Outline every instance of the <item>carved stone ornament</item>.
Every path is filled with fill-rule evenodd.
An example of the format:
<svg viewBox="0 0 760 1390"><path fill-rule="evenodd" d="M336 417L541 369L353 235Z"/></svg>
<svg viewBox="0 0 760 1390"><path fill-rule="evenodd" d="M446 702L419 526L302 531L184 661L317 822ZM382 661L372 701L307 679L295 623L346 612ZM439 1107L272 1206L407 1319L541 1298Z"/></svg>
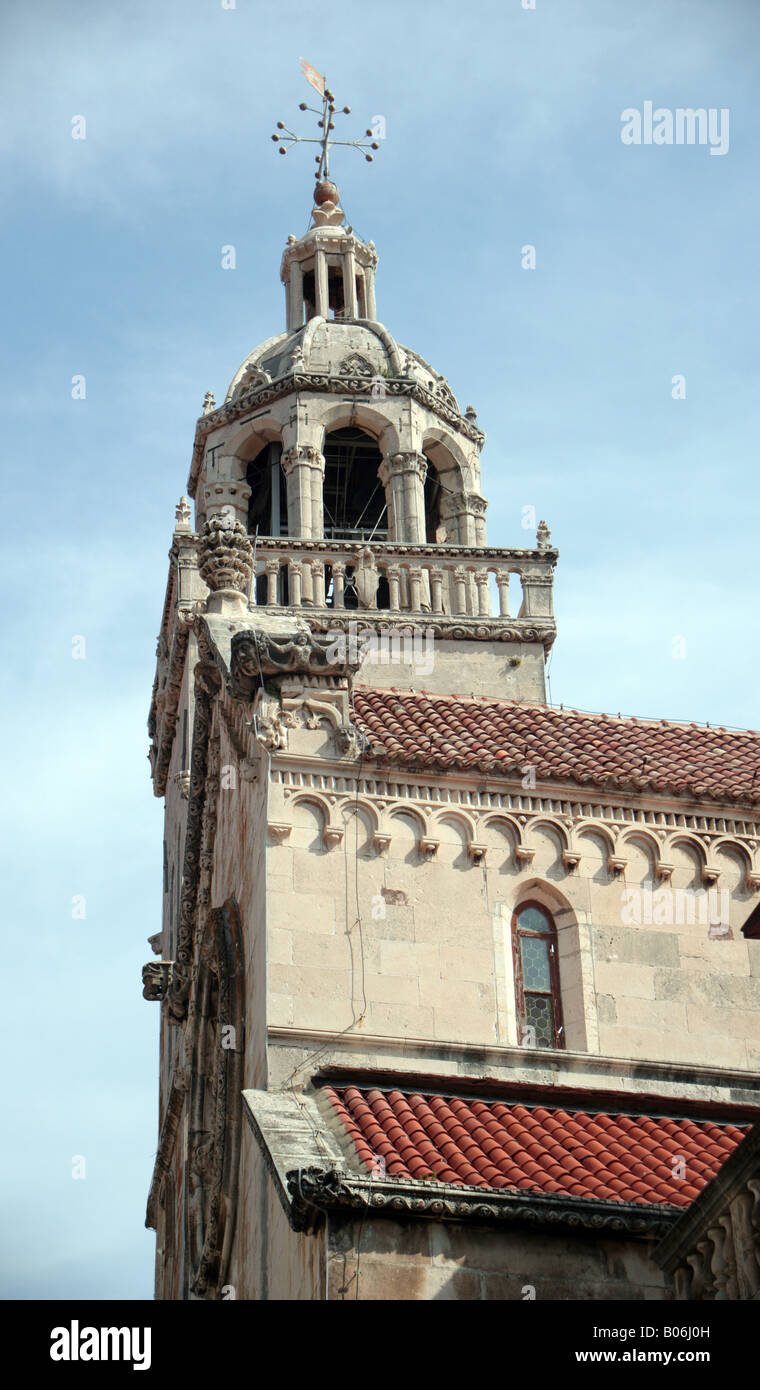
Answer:
<svg viewBox="0 0 760 1390"><path fill-rule="evenodd" d="M339 372L342 376L351 377L374 377L376 371L368 360L358 353L352 353L344 359L339 368Z"/></svg>
<svg viewBox="0 0 760 1390"><path fill-rule="evenodd" d="M150 1002L161 1001L165 998L170 982L173 965L172 961L161 960L149 962L142 966L143 997Z"/></svg>
<svg viewBox="0 0 760 1390"><path fill-rule="evenodd" d="M354 583L356 588L359 604L362 609L376 609L379 574L372 550L368 547L364 547L358 554L354 567Z"/></svg>
<svg viewBox="0 0 760 1390"><path fill-rule="evenodd" d="M344 676L358 669L359 657L354 658L343 642L338 651L333 651L335 644L331 639L321 638L311 632L298 632L280 637L260 631L249 630L237 633L232 637L231 650L232 692L235 697L250 700L256 690L266 678L298 672L315 675Z"/></svg>
<svg viewBox="0 0 760 1390"><path fill-rule="evenodd" d="M218 1299L227 1276L236 1215L241 1120L244 1042L244 967L241 924L236 901L230 898L223 907L209 913L198 948L198 969L190 1015L192 1061L188 1115L188 1189L185 1236L191 1291L197 1298Z"/></svg>
<svg viewBox="0 0 760 1390"><path fill-rule="evenodd" d="M235 519L232 509L216 513L205 523L200 546L200 575L213 592L228 588L241 593L247 593L251 577L253 558L251 543L242 524Z"/></svg>

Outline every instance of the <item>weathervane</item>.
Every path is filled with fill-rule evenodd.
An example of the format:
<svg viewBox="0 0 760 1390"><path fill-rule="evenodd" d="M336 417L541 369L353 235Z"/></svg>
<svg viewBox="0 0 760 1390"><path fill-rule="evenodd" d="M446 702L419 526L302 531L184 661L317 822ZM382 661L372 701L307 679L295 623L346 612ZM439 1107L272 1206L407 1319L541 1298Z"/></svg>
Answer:
<svg viewBox="0 0 760 1390"><path fill-rule="evenodd" d="M361 140L344 141L331 138L330 133L335 127L333 118L336 113L335 97L326 84L326 79L302 58L300 63L303 74L322 99L322 109L312 108L305 102L300 103L299 110L310 111L320 117L318 124L324 133L319 137L308 137L297 135L286 127L282 121L277 121L277 132L270 138L279 144L279 152L284 155L289 147L297 143L314 143L320 146L320 153L314 157L317 164L316 179L320 181L329 179L329 151L334 146L351 147L365 152L367 162L373 162L373 155L367 151L380 149L377 141L367 142L366 137L371 137L374 132L369 128ZM339 114L351 115L351 108L345 105Z"/></svg>

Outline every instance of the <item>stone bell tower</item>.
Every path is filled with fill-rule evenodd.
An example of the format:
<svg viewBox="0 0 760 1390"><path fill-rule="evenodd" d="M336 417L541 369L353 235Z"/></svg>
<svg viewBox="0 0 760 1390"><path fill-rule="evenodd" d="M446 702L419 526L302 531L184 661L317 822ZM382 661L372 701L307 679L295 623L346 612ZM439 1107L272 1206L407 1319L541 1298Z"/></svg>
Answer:
<svg viewBox="0 0 760 1390"><path fill-rule="evenodd" d="M241 553L249 537L251 581L221 595L234 611L281 619L286 612L317 635L330 631L373 632L377 643L401 647L411 628L424 630L437 655L429 675L435 690L543 700L544 663L555 634L552 604L553 569L557 558L542 522L533 549L488 548L479 456L485 439L470 405L463 413L448 382L420 354L399 345L377 316L375 281L378 254L345 224L336 185L328 179L317 182L310 226L301 238L290 235L282 259L286 328L253 351L235 374L222 407L209 396L197 428L188 490L195 503L195 534L229 535L219 518L238 523ZM401 662L392 673L392 684L415 684L412 662ZM383 685L389 677L388 663L378 659L369 678ZM203 578L216 591L207 565Z"/></svg>
<svg viewBox="0 0 760 1390"><path fill-rule="evenodd" d="M484 438L471 405L462 411L448 382L416 351L400 346L378 317L375 281L378 254L346 225L335 183L319 177L308 231L288 238L281 263L286 326L255 349L239 367L220 406L209 392L196 427L187 493L177 508L149 725L154 793L166 798L163 920L151 943L158 958L144 968L144 996L161 1002L160 1138L147 1221L157 1229L157 1297L255 1296L248 1265L258 1259L255 1233L263 1180L241 1119L241 1088L265 1090L284 1066L270 1050L277 1027L333 1032L372 1017L373 1031L404 1032L390 1008L358 1007L354 977L339 994L300 1001L276 991L278 922L289 914L307 915L338 952L325 977L337 979L350 938L337 935L333 881L348 849L344 801L350 780L367 774L375 744L354 709L354 685L543 702L545 657L555 637L551 586L557 555L543 521L532 548L494 548L487 545L480 459ZM330 865L308 861L308 903L277 865L316 817L319 855L339 852ZM381 777L367 822L368 848L380 867L392 841ZM415 832L424 859L434 856L438 840ZM471 863L483 855L473 836Z"/></svg>

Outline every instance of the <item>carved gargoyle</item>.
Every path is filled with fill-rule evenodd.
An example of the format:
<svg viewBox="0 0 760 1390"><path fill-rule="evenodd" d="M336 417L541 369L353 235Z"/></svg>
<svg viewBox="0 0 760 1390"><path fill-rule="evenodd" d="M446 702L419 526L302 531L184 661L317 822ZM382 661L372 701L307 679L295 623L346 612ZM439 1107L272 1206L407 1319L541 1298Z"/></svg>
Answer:
<svg viewBox="0 0 760 1390"><path fill-rule="evenodd" d="M358 660L353 660L350 650L341 650L341 659L333 659L333 644L328 636L302 632L277 636L259 631L247 630L233 635L231 646L232 695L238 698L250 700L266 678L298 672L313 675L326 675L344 677L358 668Z"/></svg>
<svg viewBox="0 0 760 1390"><path fill-rule="evenodd" d="M142 966L143 996L147 1001L161 1001L165 998L171 979L173 961L162 960L149 962Z"/></svg>

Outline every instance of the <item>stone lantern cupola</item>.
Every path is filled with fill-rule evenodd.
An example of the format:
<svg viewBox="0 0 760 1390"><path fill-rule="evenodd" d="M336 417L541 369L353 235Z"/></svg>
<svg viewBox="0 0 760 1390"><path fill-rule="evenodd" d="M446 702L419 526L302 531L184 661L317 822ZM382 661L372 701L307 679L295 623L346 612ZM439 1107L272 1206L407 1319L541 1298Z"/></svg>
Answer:
<svg viewBox="0 0 760 1390"><path fill-rule="evenodd" d="M366 245L357 238L350 227L345 227L337 186L330 180L322 180L316 184L311 227L301 239L290 236L282 259L281 276L286 292L286 324L289 331L298 330L313 317L376 320L374 276L377 260L373 242Z"/></svg>

